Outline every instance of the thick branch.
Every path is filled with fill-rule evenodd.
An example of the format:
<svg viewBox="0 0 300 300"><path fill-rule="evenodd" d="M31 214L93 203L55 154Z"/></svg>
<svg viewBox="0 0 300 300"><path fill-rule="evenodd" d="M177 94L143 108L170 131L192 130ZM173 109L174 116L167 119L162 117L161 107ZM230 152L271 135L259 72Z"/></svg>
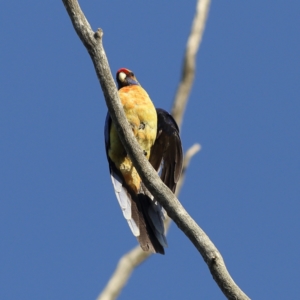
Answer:
<svg viewBox="0 0 300 300"><path fill-rule="evenodd" d="M210 4L210 0L198 0L195 14L190 34L188 40L186 48L184 60L182 70L182 76L176 94L175 99L172 110L172 114L177 123L179 127L181 127L183 116L188 98L194 81L196 65L196 55L198 51L199 46L201 42L205 26Z"/></svg>
<svg viewBox="0 0 300 300"><path fill-rule="evenodd" d="M208 237L186 211L175 196L161 180L143 154L141 149L131 130L120 102L115 84L111 74L105 52L102 45L102 31L99 29L94 35L91 28L83 14L76 0L62 0L65 6L71 19L75 29L88 51L92 60L103 91L110 115L117 128L120 138L126 150L144 183L151 193L161 204L180 229L185 233L201 254L208 266L215 280L225 295L229 299L249 299L239 288L230 276L225 266L222 256Z"/></svg>

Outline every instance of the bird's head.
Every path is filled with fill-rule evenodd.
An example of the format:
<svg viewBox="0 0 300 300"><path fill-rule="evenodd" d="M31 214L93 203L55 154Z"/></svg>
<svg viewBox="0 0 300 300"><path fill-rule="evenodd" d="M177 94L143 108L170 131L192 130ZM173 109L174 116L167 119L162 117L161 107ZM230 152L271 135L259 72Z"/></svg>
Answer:
<svg viewBox="0 0 300 300"><path fill-rule="evenodd" d="M116 79L118 87L118 89L121 89L123 87L133 85L140 85L135 76L133 72L125 68L122 68L118 70L116 74Z"/></svg>

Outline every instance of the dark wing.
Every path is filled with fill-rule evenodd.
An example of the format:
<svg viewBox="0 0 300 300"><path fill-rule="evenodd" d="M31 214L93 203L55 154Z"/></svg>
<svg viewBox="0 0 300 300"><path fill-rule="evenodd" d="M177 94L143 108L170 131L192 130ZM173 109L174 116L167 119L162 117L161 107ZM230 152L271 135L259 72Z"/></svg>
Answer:
<svg viewBox="0 0 300 300"><path fill-rule="evenodd" d="M176 186L181 174L182 168L183 158L183 154L181 142L179 134L179 129L177 124L173 118L169 113L162 109L156 108L158 120L157 137L155 142L151 150L151 153L149 161L155 169L160 172L160 176L162 180L170 189L174 193L176 189Z"/></svg>

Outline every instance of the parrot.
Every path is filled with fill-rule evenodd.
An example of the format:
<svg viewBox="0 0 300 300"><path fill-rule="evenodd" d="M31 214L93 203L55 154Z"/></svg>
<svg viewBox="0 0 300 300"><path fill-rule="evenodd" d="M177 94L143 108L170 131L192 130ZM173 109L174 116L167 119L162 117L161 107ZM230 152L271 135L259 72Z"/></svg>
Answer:
<svg viewBox="0 0 300 300"><path fill-rule="evenodd" d="M153 167L159 174L161 179L174 194L181 174L183 159L183 151L178 126L173 118L167 111L155 107L146 91L142 87L136 78L133 72L125 68L120 68L116 74L116 79L120 101L121 101L127 119L138 142L142 149L143 153ZM164 248L168 247L165 234L164 221L166 214L162 206L154 198L144 185L138 173L126 152L118 135L117 130L108 112L107 113L104 132L105 134L105 145L111 179L115 193L124 216L133 234L137 239L142 250L154 253L165 254Z"/></svg>

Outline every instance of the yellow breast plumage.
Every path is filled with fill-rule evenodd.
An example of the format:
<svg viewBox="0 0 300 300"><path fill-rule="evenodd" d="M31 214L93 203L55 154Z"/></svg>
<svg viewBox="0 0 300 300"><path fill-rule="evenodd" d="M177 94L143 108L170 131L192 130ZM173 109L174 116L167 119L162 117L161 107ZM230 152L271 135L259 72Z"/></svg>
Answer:
<svg viewBox="0 0 300 300"><path fill-rule="evenodd" d="M139 85L125 86L119 90L119 95L127 118L132 128L134 134L144 152L145 155L149 160L151 149L156 138L157 128L157 116L155 108L147 92ZM140 178L136 170L133 166L131 161L127 155L123 146L119 138L114 124L112 124L110 132L110 147L108 152L109 156L119 170L120 170L129 186L136 192L140 189Z"/></svg>

